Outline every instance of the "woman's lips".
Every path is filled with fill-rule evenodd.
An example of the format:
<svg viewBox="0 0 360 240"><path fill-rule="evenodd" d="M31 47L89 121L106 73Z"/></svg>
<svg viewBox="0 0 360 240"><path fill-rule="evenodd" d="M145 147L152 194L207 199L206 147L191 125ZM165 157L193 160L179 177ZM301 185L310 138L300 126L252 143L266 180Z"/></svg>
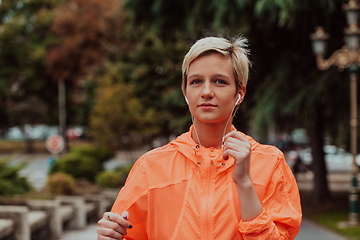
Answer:
<svg viewBox="0 0 360 240"><path fill-rule="evenodd" d="M204 110L209 110L213 109L217 107L215 104L209 103L203 103L199 105L199 109L200 108Z"/></svg>

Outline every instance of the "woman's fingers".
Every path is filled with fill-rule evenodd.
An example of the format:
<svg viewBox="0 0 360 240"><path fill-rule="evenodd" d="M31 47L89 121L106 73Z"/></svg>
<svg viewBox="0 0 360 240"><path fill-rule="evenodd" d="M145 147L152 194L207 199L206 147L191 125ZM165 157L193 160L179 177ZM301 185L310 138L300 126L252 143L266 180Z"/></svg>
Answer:
<svg viewBox="0 0 360 240"><path fill-rule="evenodd" d="M115 222L113 222L103 218L98 222L98 226L105 229L109 229L110 231L114 231L123 235L126 235L126 228L122 226Z"/></svg>
<svg viewBox="0 0 360 240"><path fill-rule="evenodd" d="M237 139L244 142L249 142L246 138L245 136L244 136L240 133L236 131L232 131L230 132L224 136L224 142L226 142L226 140L230 138Z"/></svg>
<svg viewBox="0 0 360 240"><path fill-rule="evenodd" d="M251 143L241 134L235 131L233 131L229 133L224 137L224 149L223 156L224 160L227 160L229 156L233 156L232 157L236 159L234 160L241 161L249 156L251 152Z"/></svg>
<svg viewBox="0 0 360 240"><path fill-rule="evenodd" d="M98 240L105 240L109 239L114 240L112 239L116 240L123 239L123 236L126 235L126 231L122 230L120 231L125 233L123 233L123 234L117 231L112 228L101 227L100 224L98 228L97 227ZM115 222L114 224L116 224Z"/></svg>
<svg viewBox="0 0 360 240"><path fill-rule="evenodd" d="M227 134L224 138L224 146L223 157L226 161L231 155L235 160L232 176L235 183L240 183L249 179L251 179L250 172L251 145L250 141L248 141L241 133L234 131Z"/></svg>
<svg viewBox="0 0 360 240"><path fill-rule="evenodd" d="M125 212L122 212L121 216L125 219L128 220L129 218L129 213L127 211L123 211Z"/></svg>
<svg viewBox="0 0 360 240"><path fill-rule="evenodd" d="M127 212L122 214L122 216L119 215L114 213L109 212L105 212L102 219L98 221L98 227L97 231L98 235L98 240L110 240L117 239L115 240L122 239L126 235L127 231L128 228L132 228L132 226L128 220L129 216Z"/></svg>
<svg viewBox="0 0 360 240"><path fill-rule="evenodd" d="M132 226L130 222L124 218L126 216L127 219L128 217L128 213L126 214L123 213L124 215L124 217L123 217L117 214L109 212L105 212L103 218L104 218L111 221L116 223L127 229L128 228L132 229Z"/></svg>

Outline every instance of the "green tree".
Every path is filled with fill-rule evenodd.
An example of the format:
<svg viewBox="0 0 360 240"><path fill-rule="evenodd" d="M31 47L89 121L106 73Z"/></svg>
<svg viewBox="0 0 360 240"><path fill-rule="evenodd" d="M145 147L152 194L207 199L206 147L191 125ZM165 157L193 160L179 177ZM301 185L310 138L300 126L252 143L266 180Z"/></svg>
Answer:
<svg viewBox="0 0 360 240"><path fill-rule="evenodd" d="M27 153L33 153L34 151L33 145L33 141L31 137L26 130L26 124L33 125L43 123L47 121L47 117L48 107L45 103L36 96L30 96L20 101L9 101L8 106L8 111L11 124L15 125L19 125L27 143L26 150Z"/></svg>
<svg viewBox="0 0 360 240"><path fill-rule="evenodd" d="M58 40L49 30L56 7L63 1L45 0L33 0L29 1L17 0L3 0L0 5L0 62L1 66L0 73L0 127L9 127L8 106L15 102L24 102L30 96L37 96L39 100L46 103L48 109L53 109L56 102L53 96L56 92L56 86L45 73L45 55L47 45ZM47 119L51 121L54 117L49 110Z"/></svg>
<svg viewBox="0 0 360 240"><path fill-rule="evenodd" d="M330 136L334 139L340 139L344 137L344 127L348 121L348 81L345 74L338 74L335 68L325 72L317 71L315 59L311 50L309 35L313 31L315 26L319 24L327 26L334 37L330 50L342 46L340 33L345 25L345 19L341 9L342 1L333 1L315 2L303 1L295 4L295 1L279 1L279 3L292 3L289 8L279 5L266 3L262 14L270 16L271 5L280 11L288 11L282 18L278 17L277 29L273 29L261 32L255 42L265 56L269 57L256 56L259 74L263 80L254 95L254 105L253 118L259 134L264 133L270 124L276 124L278 131L290 131L295 128L300 127L306 128L310 138L310 144L313 156L313 170L315 174L313 195L314 201L318 203L326 201L330 198L330 194L326 177L327 173L324 157L323 147L325 136ZM316 15L315 10L322 9L322 15ZM299 16L308 16L303 19Z"/></svg>
<svg viewBox="0 0 360 240"><path fill-rule="evenodd" d="M150 108L144 108L138 99L134 94L134 85L130 83L124 83L117 64L107 63L105 66L105 70L101 76L97 78L98 86L96 93L96 103L91 112L90 119L90 134L98 141L100 145L116 149L122 148L131 150L134 145L144 139L144 136L150 136L158 131L158 127L154 124L159 116L156 115L154 110Z"/></svg>
<svg viewBox="0 0 360 240"><path fill-rule="evenodd" d="M189 128L190 118L181 90L181 62L188 48L186 41L180 36L172 41L165 41L159 36L155 30L149 30L144 26L135 26L129 25L131 29L124 29L122 42L121 53L118 58L121 67L121 71L124 78L124 82L134 84L134 93L144 107L154 109L161 118L157 118L157 123L161 128L161 134L167 136L173 133L181 134L185 128Z"/></svg>
<svg viewBox="0 0 360 240"><path fill-rule="evenodd" d="M92 68L101 64L107 47L111 47L112 44L117 43L120 22L118 16L120 12L120 5L118 1L114 0L69 0L59 7L57 14L55 15L51 30L61 38L61 43L50 45L47 50L46 60L49 74L59 83L59 111L60 133L66 140L66 123L65 92L64 81L71 81L74 85L78 85L78 81L86 76Z"/></svg>

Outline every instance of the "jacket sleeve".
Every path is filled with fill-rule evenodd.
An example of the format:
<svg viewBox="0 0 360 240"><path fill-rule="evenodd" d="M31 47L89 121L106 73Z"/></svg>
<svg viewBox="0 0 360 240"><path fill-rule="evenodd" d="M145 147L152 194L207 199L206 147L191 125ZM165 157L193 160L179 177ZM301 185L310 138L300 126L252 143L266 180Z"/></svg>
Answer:
<svg viewBox="0 0 360 240"><path fill-rule="evenodd" d="M300 228L302 216L299 192L296 181L290 169L286 163L283 155L278 158L277 164L265 191L265 195L262 201L263 209L262 213L257 217L250 221L239 221L239 231L245 240L257 240L262 239L281 240L294 239L298 233Z"/></svg>
<svg viewBox="0 0 360 240"><path fill-rule="evenodd" d="M111 211L120 215L124 211L129 211L129 220L133 227L133 228L127 230L127 234L124 239L130 240L137 239L148 239L146 229L146 224L148 213L148 181L145 167L140 158L134 165L128 177L124 186L120 191L115 202L112 207Z"/></svg>

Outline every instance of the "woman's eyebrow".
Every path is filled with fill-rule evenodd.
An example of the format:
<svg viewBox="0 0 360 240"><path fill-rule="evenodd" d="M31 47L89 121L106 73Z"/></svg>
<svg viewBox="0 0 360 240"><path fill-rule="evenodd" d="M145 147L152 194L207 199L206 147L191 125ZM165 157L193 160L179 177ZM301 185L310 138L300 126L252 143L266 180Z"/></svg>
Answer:
<svg viewBox="0 0 360 240"><path fill-rule="evenodd" d="M194 78L201 77L201 75L199 74L191 74L193 75L189 75L188 78Z"/></svg>
<svg viewBox="0 0 360 240"><path fill-rule="evenodd" d="M230 79L230 77L226 75L218 74L214 74L213 77L219 77L223 78Z"/></svg>
<svg viewBox="0 0 360 240"><path fill-rule="evenodd" d="M215 74L211 76L214 77L218 77L225 78L229 79L230 78L226 75L219 74ZM188 78L197 78L203 76L199 74L191 74L193 75L189 75Z"/></svg>

